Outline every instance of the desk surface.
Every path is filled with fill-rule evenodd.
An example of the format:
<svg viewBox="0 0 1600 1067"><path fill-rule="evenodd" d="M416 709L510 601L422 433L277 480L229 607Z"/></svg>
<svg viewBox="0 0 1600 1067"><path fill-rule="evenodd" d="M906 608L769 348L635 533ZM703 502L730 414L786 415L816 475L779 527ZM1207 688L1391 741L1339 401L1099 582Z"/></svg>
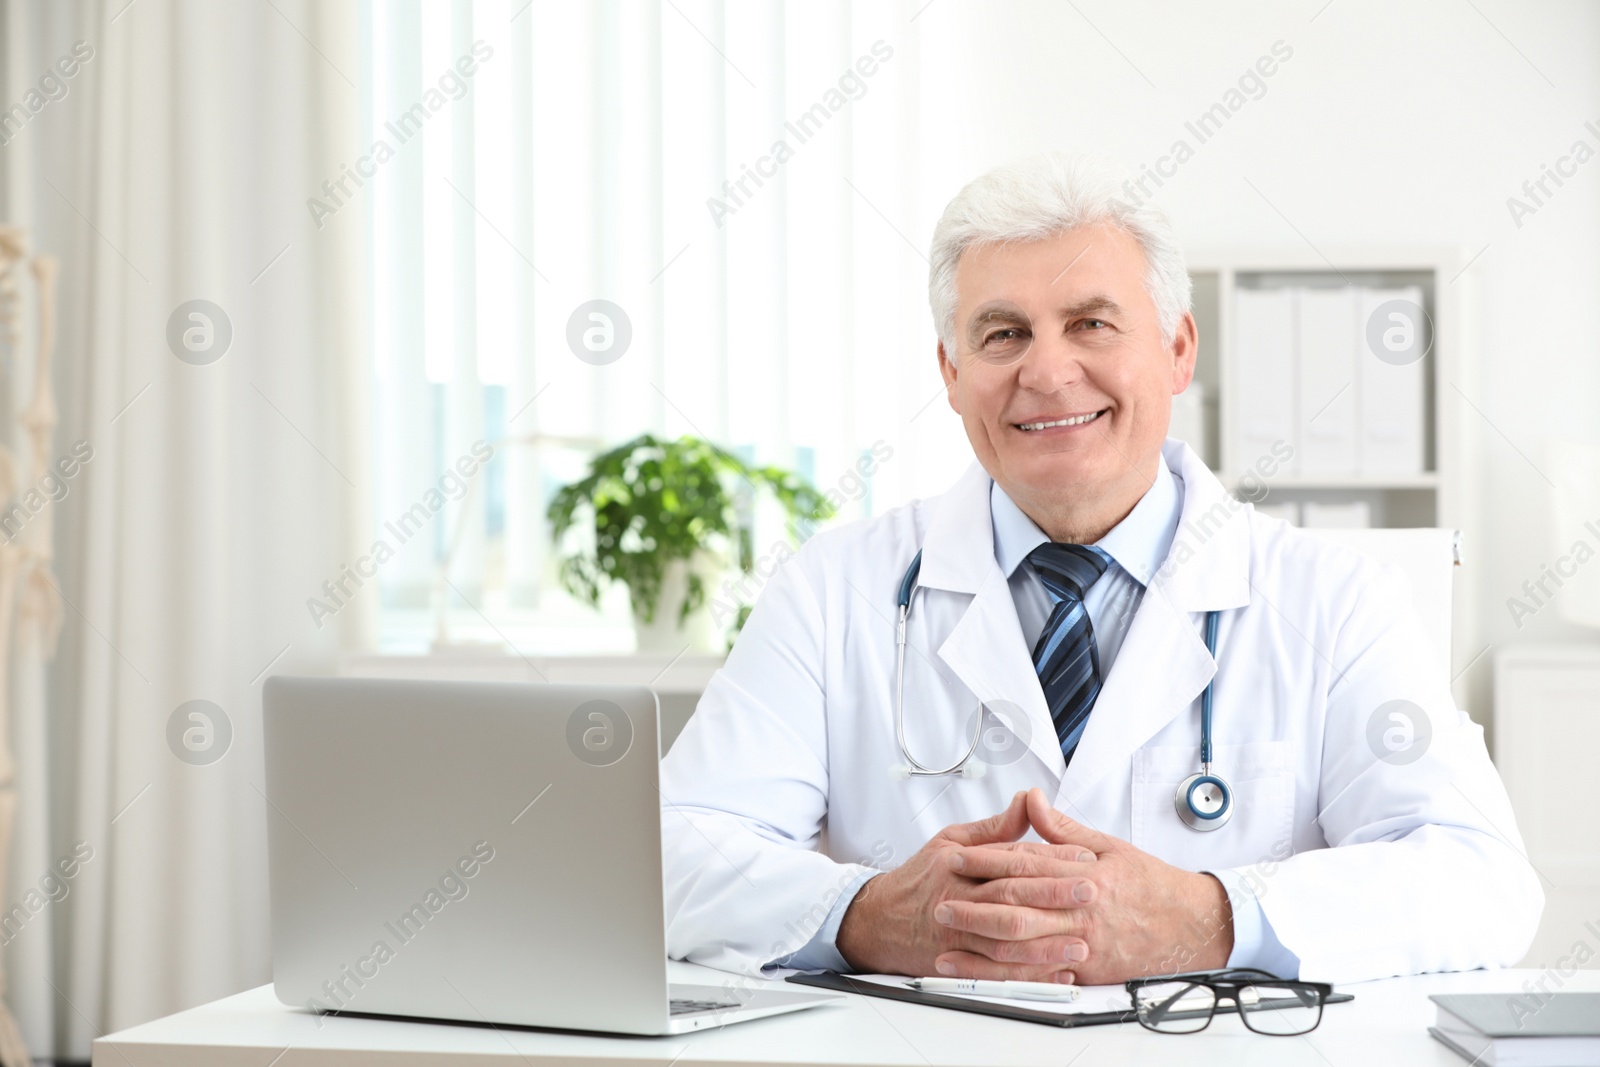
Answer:
<svg viewBox="0 0 1600 1067"><path fill-rule="evenodd" d="M268 985L99 1039L94 1044L94 1065L257 1067L322 1067L387 1064L485 1067L490 1064L695 1065L741 1063L932 1067L1015 1064L1083 1067L1157 1059L1190 1067L1306 1064L1315 1067L1369 1067L1380 1062L1461 1067L1464 1061L1426 1034L1437 1013L1427 995L1444 992L1517 992L1546 972L1507 970L1426 975L1339 987L1355 995L1355 1002L1327 1006L1320 1028L1305 1037L1281 1038L1250 1034L1235 1017L1218 1016L1203 1033L1184 1036L1156 1035L1135 1024L1062 1029L862 996L849 996L841 1003L684 1036L612 1038L547 1031L350 1017L323 1018L279 1004ZM1600 971L1580 971L1565 980L1551 972L1546 989L1600 992ZM726 974L674 961L671 980L721 985Z"/></svg>

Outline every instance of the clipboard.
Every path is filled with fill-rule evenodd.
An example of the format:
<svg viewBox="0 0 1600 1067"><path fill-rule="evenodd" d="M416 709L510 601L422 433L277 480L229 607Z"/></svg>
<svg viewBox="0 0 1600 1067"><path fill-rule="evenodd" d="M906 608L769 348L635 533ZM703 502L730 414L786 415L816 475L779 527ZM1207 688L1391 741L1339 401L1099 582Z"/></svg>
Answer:
<svg viewBox="0 0 1600 1067"><path fill-rule="evenodd" d="M1053 1012L1006 1005L956 995L932 993L862 981L835 972L823 972L816 974L796 974L786 977L787 982L838 992L854 993L1058 1027L1077 1027L1131 1022L1137 1024L1137 1014L1134 1010L1074 1013ZM1354 1000L1353 994L1334 992L1325 999L1324 1005ZM1216 1014L1237 1014L1237 1006L1232 1002L1216 1006Z"/></svg>

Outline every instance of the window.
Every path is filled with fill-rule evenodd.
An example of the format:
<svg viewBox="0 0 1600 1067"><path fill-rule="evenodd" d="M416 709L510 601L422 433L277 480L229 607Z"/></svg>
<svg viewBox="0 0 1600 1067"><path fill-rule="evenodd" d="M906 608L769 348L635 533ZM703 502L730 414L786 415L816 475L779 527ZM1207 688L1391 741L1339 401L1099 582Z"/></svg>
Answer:
<svg viewBox="0 0 1600 1067"><path fill-rule="evenodd" d="M625 589L616 589L598 614L561 591L544 512L555 489L582 475L589 455L643 432L699 435L746 458L797 469L841 502L839 522L872 514L913 487L917 434L938 434L935 417L915 422L939 395L925 294L925 250L906 237L913 137L904 26L885 5L461 0L406 4L370 1L364 15L371 56L364 75L367 152L353 167L370 237L376 532L394 552L378 566L385 650L420 650L434 637L436 605L445 603L453 640L510 640L526 654L629 650L633 644ZM613 362L580 358L568 337L591 323L582 306L598 299L619 307L632 339ZM868 480L856 472L876 443L893 453ZM945 464L933 485L941 489L959 468Z"/></svg>

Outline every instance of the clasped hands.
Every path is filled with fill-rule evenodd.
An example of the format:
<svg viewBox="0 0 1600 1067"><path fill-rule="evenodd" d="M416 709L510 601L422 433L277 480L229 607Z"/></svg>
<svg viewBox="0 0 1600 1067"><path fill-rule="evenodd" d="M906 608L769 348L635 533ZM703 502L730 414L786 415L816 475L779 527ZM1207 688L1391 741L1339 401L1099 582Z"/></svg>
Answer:
<svg viewBox="0 0 1600 1067"><path fill-rule="evenodd" d="M847 908L835 943L845 959L857 972L1105 984L1151 974L1225 967L1233 943L1231 907L1221 883L1210 875L1175 868L1121 840L1083 826L1053 808L1039 788L1015 794L1006 810L983 820L946 827L903 865L868 880ZM1042 842L1019 841L1031 826Z"/></svg>

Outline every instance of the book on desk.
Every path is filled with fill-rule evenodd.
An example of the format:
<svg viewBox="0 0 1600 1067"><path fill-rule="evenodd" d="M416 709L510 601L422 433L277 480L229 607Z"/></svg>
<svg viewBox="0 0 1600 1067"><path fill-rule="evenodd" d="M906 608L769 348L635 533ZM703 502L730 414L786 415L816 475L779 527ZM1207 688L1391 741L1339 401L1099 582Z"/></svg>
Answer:
<svg viewBox="0 0 1600 1067"><path fill-rule="evenodd" d="M1436 1025L1429 1030L1431 1035L1472 1063L1488 1067L1600 1067L1600 993L1437 994L1430 997L1439 1010Z"/></svg>

